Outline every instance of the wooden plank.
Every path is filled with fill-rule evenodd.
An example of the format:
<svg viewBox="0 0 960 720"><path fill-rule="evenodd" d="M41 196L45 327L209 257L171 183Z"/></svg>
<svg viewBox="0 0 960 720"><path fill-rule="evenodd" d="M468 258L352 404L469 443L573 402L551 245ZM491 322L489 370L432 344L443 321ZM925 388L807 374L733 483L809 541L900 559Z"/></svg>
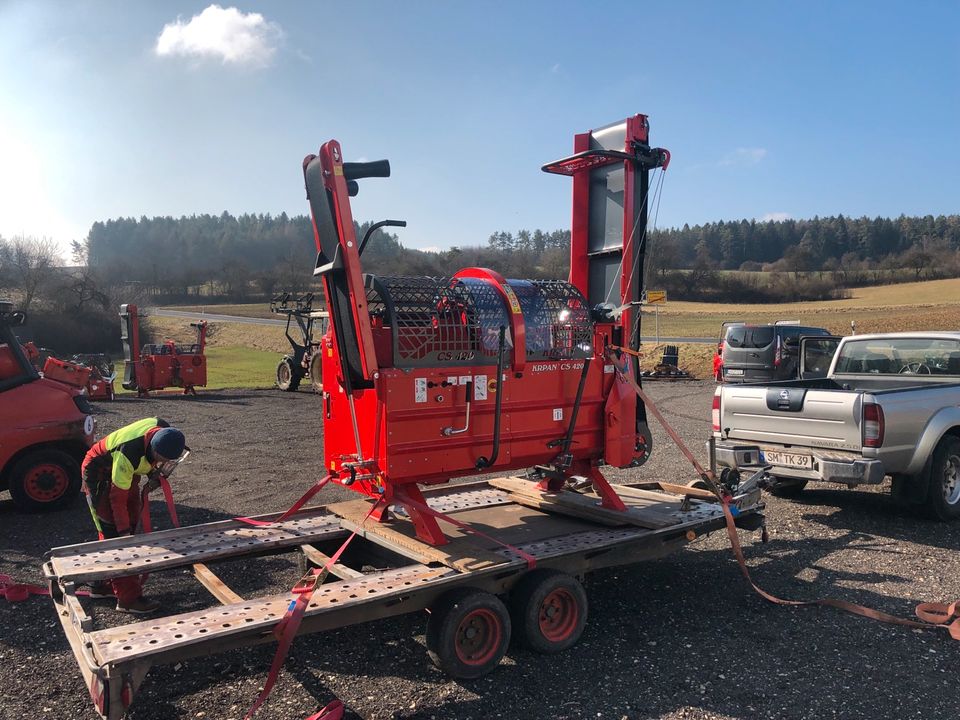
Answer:
<svg viewBox="0 0 960 720"><path fill-rule="evenodd" d="M675 520L666 517L661 513L647 512L645 508L635 507L628 507L626 511L618 511L605 508L599 505L599 498L594 495L583 495L571 491L545 492L537 490L533 482L519 478L498 478L487 481L493 486L508 491L517 502L548 512L569 514L611 526L634 525L651 529L657 529L674 524Z"/></svg>
<svg viewBox="0 0 960 720"><path fill-rule="evenodd" d="M415 530L411 521L404 517L397 517L389 523L381 523L368 520L360 527L366 517L371 504L365 500L357 500L329 505L328 510L342 518L343 525L352 528L359 528L358 535L371 540L378 538L383 541L383 545L402 554L415 553L422 558L421 562L436 562L462 572L480 569L507 562L506 558L483 549L465 537L452 538L448 544L441 546L432 546L417 539Z"/></svg>
<svg viewBox="0 0 960 720"><path fill-rule="evenodd" d="M195 563L192 568L194 576L212 595L224 605L228 605L232 603L242 603L244 599L227 586L217 575L204 564L200 563Z"/></svg>
<svg viewBox="0 0 960 720"><path fill-rule="evenodd" d="M313 564L318 567L326 567L331 558L311 545L305 544L300 546L300 548L306 558ZM336 577L346 580L362 577L363 573L348 567L340 563L333 563L328 568L330 573Z"/></svg>
<svg viewBox="0 0 960 720"><path fill-rule="evenodd" d="M650 482L648 483L639 483L635 485L613 485L614 488L626 487L634 489L654 489L658 488L665 492L689 496L714 502L717 502L717 497L709 490L670 483L660 482Z"/></svg>

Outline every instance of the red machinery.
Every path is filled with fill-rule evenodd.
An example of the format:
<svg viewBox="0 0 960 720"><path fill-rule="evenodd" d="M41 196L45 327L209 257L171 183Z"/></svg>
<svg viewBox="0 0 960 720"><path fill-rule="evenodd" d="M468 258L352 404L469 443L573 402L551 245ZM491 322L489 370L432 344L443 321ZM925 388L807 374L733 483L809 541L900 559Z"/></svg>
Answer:
<svg viewBox="0 0 960 720"><path fill-rule="evenodd" d="M15 506L26 511L51 510L65 506L78 495L81 485L80 462L93 442L95 425L91 407L78 387L39 374L14 334L14 329L27 321L24 313L14 311L11 303L0 299L0 490L8 489Z"/></svg>
<svg viewBox="0 0 960 720"><path fill-rule="evenodd" d="M206 321L191 323L191 327L196 328L197 338L196 344L182 345L168 339L159 344L140 345L139 313L136 304L121 305L120 312L125 363L122 386L129 390L136 390L141 397L148 395L150 391L173 387L183 387L183 394L196 394L195 387L206 385L206 358L204 354L206 335Z"/></svg>
<svg viewBox="0 0 960 720"><path fill-rule="evenodd" d="M531 468L542 487L558 490L574 475L588 478L609 509L625 508L601 474L600 466L631 467L644 462L651 448L644 406L614 367L615 361L638 381L637 357L619 350L639 347L639 318L635 313L641 298L650 169L668 166L669 152L649 146L647 116L639 115L575 137L574 155L543 166L544 171L574 177L570 281L512 280L486 268L466 268L450 278L363 276L349 198L357 193L359 178L390 176L389 161L343 163L339 142L332 140L304 160L303 167L318 253L316 272L322 279L332 330L322 339L325 466L338 482L406 509L422 541L437 545L447 542L434 517L427 512L417 484L435 484L466 475Z"/></svg>

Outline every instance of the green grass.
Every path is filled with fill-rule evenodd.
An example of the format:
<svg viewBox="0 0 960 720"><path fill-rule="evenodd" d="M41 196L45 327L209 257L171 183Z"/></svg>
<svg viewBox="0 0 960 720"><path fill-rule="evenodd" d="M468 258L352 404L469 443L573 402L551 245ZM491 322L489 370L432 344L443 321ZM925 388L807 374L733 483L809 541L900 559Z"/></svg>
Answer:
<svg viewBox="0 0 960 720"><path fill-rule="evenodd" d="M212 389L239 388L268 388L274 386L277 366L281 356L277 353L242 347L211 347L206 350L208 382L207 388Z"/></svg>
<svg viewBox="0 0 960 720"><path fill-rule="evenodd" d="M242 347L208 347L205 352L207 359L207 385L203 388L198 388L198 393L202 393L204 389L210 390L217 389L268 388L275 384L276 368L281 356L277 353ZM132 392L122 389L119 377L115 385L117 394L127 394ZM122 373L122 363L118 370Z"/></svg>

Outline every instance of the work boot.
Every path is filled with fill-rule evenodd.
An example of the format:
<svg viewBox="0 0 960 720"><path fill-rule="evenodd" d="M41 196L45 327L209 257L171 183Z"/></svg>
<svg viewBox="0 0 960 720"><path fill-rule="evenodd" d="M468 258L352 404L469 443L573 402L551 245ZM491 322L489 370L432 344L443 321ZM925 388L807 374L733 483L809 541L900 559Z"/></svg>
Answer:
<svg viewBox="0 0 960 720"><path fill-rule="evenodd" d="M90 585L89 594L90 599L101 599L108 598L113 599L115 594L109 582L96 582Z"/></svg>
<svg viewBox="0 0 960 720"><path fill-rule="evenodd" d="M161 607L161 603L155 600L150 600L141 596L129 602L118 601L116 608L117 611L140 615L144 615L152 613Z"/></svg>

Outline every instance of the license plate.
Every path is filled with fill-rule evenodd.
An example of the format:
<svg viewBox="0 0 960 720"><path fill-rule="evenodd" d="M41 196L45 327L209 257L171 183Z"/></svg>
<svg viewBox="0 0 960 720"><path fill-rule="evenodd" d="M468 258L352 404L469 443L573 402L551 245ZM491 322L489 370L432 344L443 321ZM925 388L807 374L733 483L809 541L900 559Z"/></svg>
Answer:
<svg viewBox="0 0 960 720"><path fill-rule="evenodd" d="M812 456L803 454L791 453L775 451L764 451L763 456L763 461L768 464L804 469L808 470L812 469Z"/></svg>
<svg viewBox="0 0 960 720"><path fill-rule="evenodd" d="M744 369L728 369L724 371L727 375L736 376L744 376Z"/></svg>

